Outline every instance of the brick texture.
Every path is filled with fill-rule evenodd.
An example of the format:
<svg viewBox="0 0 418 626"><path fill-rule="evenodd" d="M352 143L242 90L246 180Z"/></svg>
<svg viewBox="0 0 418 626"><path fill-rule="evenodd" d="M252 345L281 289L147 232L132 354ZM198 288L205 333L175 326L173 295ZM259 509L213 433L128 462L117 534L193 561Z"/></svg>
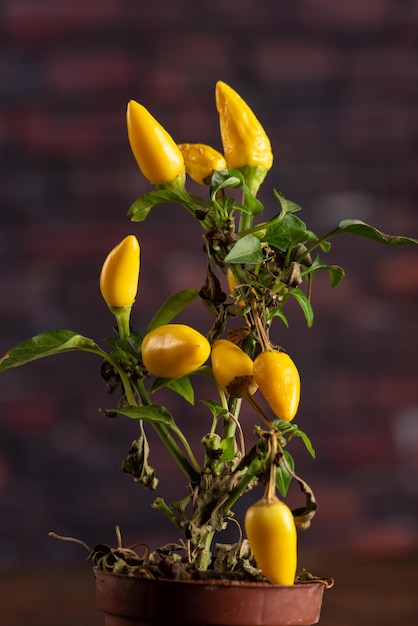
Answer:
<svg viewBox="0 0 418 626"><path fill-rule="evenodd" d="M347 216L364 219L384 231L418 237L418 42L418 10L415 2L387 0L337 2L330 0L271 0L146 2L107 0L60 2L52 1L6 0L0 9L0 144L1 174L0 283L0 352L35 333L53 327L73 328L97 339L109 335L112 319L103 304L96 282L106 251L128 232L135 232L142 243L141 287L133 321L141 331L152 313L174 290L203 283L204 264L198 228L174 207L157 209L146 224L130 225L125 216L132 201L149 188L136 168L126 138L125 107L131 97L147 105L178 141L201 141L221 148L214 99L214 83L221 78L236 88L258 113L271 137L276 160L261 195L272 215L276 208L270 190L273 186L301 205L312 229L321 235ZM334 243L329 259L347 268L347 276L337 291L330 288L326 275L316 278L312 296L317 315L313 329L307 329L297 308L289 331L278 327L276 339L292 353L302 374L303 392L299 424L311 435L319 458L313 463L300 449L296 454L299 473L308 473L321 505L316 522L300 543L380 551L418 547L418 396L416 347L418 328L418 252L414 248L391 248L343 236ZM58 545L45 536L50 529L91 542L113 542L113 524L121 524L127 541L148 541L152 546L173 538L167 522L147 505L154 499L116 470L137 431L122 419L107 421L96 410L112 401L105 394L93 356L70 355L2 375L0 384L0 568L11 569L30 563L59 563L79 558L78 550ZM152 460L177 497L182 497L182 477L174 477L172 462L157 448ZM198 421L179 399L176 406L197 443L205 415ZM204 329L208 318L193 308L189 318Z"/></svg>

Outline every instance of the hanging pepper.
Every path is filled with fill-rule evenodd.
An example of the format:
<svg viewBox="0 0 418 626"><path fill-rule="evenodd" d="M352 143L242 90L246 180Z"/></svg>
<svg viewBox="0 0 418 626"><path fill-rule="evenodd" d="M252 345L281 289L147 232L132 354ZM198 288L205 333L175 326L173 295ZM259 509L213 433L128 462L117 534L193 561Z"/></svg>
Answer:
<svg viewBox="0 0 418 626"><path fill-rule="evenodd" d="M203 185L210 183L210 179L214 171L222 171L227 170L227 164L223 155L209 145L198 143L183 143L178 146L183 155L187 174L197 183Z"/></svg>
<svg viewBox="0 0 418 626"><path fill-rule="evenodd" d="M180 324L166 324L156 328L145 335L142 344L142 356L143 362L148 372L155 376L165 378L173 378L186 375L197 369L208 359L210 352L210 345L206 337L188 325Z"/></svg>
<svg viewBox="0 0 418 626"><path fill-rule="evenodd" d="M169 134L144 106L132 100L128 103L127 112L127 120L128 136L131 148L141 172L154 185L159 185L171 183L178 178L180 183L184 185L185 169L183 155L174 140Z"/></svg>
<svg viewBox="0 0 418 626"><path fill-rule="evenodd" d="M222 81L218 81L216 85L216 104L220 121L220 129L226 162L231 168L241 169L247 166L263 168L264 174L272 167L273 159L270 141L264 129L251 109L236 91Z"/></svg>
<svg viewBox="0 0 418 626"><path fill-rule="evenodd" d="M254 381L253 374L253 360L240 347L228 340L224 339L218 339L213 344L211 353L212 369L214 377L219 387L228 394L234 397L241 397L255 393L257 386Z"/></svg>
<svg viewBox="0 0 418 626"><path fill-rule="evenodd" d="M263 396L276 416L285 421L290 422L296 414L299 405L300 395L300 380L299 373L293 361L287 353L279 351L268 350L260 353L254 360L253 372L254 378Z"/></svg>
<svg viewBox="0 0 418 626"><path fill-rule="evenodd" d="M136 297L137 292L140 267L140 247L135 235L128 235L116 246L111 251L106 258L101 270L100 279L100 289L103 297L110 308L132 307Z"/></svg>
<svg viewBox="0 0 418 626"><path fill-rule="evenodd" d="M274 584L294 585L297 563L297 534L293 514L286 504L273 495L269 498L265 496L248 509L245 516L245 530L257 564L269 581Z"/></svg>
<svg viewBox="0 0 418 626"><path fill-rule="evenodd" d="M297 563L297 534L295 520L292 512L286 504L277 498L276 493L277 455L278 448L277 441L277 432L273 430L269 432L268 446L269 466L269 476L267 480L263 497L250 507L246 512L244 522L246 532L253 554L258 566L272 584L294 585Z"/></svg>

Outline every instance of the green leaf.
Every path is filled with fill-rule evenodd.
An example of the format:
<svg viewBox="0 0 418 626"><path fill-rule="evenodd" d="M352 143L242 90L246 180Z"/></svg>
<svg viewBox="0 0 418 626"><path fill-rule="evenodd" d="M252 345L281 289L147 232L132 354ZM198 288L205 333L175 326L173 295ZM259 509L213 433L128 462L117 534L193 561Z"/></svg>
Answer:
<svg viewBox="0 0 418 626"><path fill-rule="evenodd" d="M321 239L320 241L319 239L319 245L322 251L326 253L327 253L330 251L331 247L331 242L326 241Z"/></svg>
<svg viewBox="0 0 418 626"><path fill-rule="evenodd" d="M230 187L232 188L241 187L245 184L245 180L243 174L238 170L231 168L227 170L219 171L214 171L210 183L210 194L212 201L216 195L219 190L225 188Z"/></svg>
<svg viewBox="0 0 418 626"><path fill-rule="evenodd" d="M252 214L250 215L255 216L263 211L264 207L260 200L249 194L249 191L245 198L246 204L244 205L240 204L236 205L240 210Z"/></svg>
<svg viewBox="0 0 418 626"><path fill-rule="evenodd" d="M194 405L194 390L192 385L188 376L181 376L183 377L169 379L165 378L157 378L155 379L151 388L151 393L153 393L159 389L166 387L170 389L175 392L186 400L189 404Z"/></svg>
<svg viewBox="0 0 418 626"><path fill-rule="evenodd" d="M141 419L150 422L164 424L176 430L174 419L170 412L164 407L159 405L139 406L131 406L119 407L110 410L112 411L125 416L131 419Z"/></svg>
<svg viewBox="0 0 418 626"><path fill-rule="evenodd" d="M136 200L134 202L129 209L128 213L128 217L131 221L138 222L144 221L147 217L150 211L155 205L168 203L171 202L176 202L176 196L172 191L166 190L155 190L145 194Z"/></svg>
<svg viewBox="0 0 418 626"><path fill-rule="evenodd" d="M237 242L225 258L226 263L258 264L264 259L261 253L261 244L259 239L252 235L246 235L237 241Z"/></svg>
<svg viewBox="0 0 418 626"><path fill-rule="evenodd" d="M273 423L287 439L288 441L292 438L297 436L301 438L306 448L312 457L315 458L315 451L309 438L304 431L303 431L294 423L287 422L279 419L275 419Z"/></svg>
<svg viewBox="0 0 418 626"><path fill-rule="evenodd" d="M4 371L27 363L41 358L70 351L85 351L102 354L102 351L94 341L75 332L70 330L55 330L45 332L28 339L16 346L10 349L6 355L0 360L0 371Z"/></svg>
<svg viewBox="0 0 418 626"><path fill-rule="evenodd" d="M293 458L287 450L283 450L283 455L285 462L278 467L276 471L276 486L281 495L284 497L286 496L289 488L290 483L292 479L292 474L290 473L288 467L294 473L294 462Z"/></svg>
<svg viewBox="0 0 418 626"><path fill-rule="evenodd" d="M339 285L343 279L345 275L344 269L339 266L335 265L331 265L327 267L331 286L332 287L334 288Z"/></svg>
<svg viewBox="0 0 418 626"><path fill-rule="evenodd" d="M211 180L210 193L212 202L217 202L220 200L216 197L221 189L230 188L242 188L245 196L245 204L236 204L235 201L231 207L232 208L254 216L263 211L263 205L251 192L246 182L244 173L239 170L231 168L227 171L223 172L214 172Z"/></svg>
<svg viewBox="0 0 418 626"><path fill-rule="evenodd" d="M295 434L301 438L306 448L311 456L315 459L316 455L315 451L312 445L312 443L310 439L306 434L306 433L298 429L296 433Z"/></svg>
<svg viewBox="0 0 418 626"><path fill-rule="evenodd" d="M194 205L190 197L184 190L166 188L161 187L147 193L138 198L131 206L128 212L128 217L131 221L138 222L144 221L153 207L160 204L175 203L185 204L188 206ZM194 208L198 208L197 204Z"/></svg>
<svg viewBox="0 0 418 626"><path fill-rule="evenodd" d="M221 440L221 444L222 454L219 460L223 462L232 462L235 457L235 437L229 437Z"/></svg>
<svg viewBox="0 0 418 626"><path fill-rule="evenodd" d="M162 325L170 322L171 320L194 300L199 297L199 291L196 289L189 288L191 289L186 289L179 292L170 297L161 307L157 312L149 324L146 331L147 333Z"/></svg>
<svg viewBox="0 0 418 626"><path fill-rule="evenodd" d="M205 401L203 400L202 399L201 403L209 408L213 416L216 420L219 420L220 418L228 413L228 410L224 407L219 402L212 400Z"/></svg>
<svg viewBox="0 0 418 626"><path fill-rule="evenodd" d="M213 381L215 380L213 374L211 367L207 366L208 365L203 365L192 372L193 375L200 375L205 377L208 378Z"/></svg>
<svg viewBox="0 0 418 626"><path fill-rule="evenodd" d="M112 410L131 419L139 419L155 423L161 423L170 426L173 424L173 417L165 407L158 405L136 406L129 405L131 406L118 407Z"/></svg>
<svg viewBox="0 0 418 626"><path fill-rule="evenodd" d="M281 217L284 217L286 214L296 212L301 210L301 207L296 203L285 198L281 193L274 189L273 191L274 195L279 202L281 207Z"/></svg>
<svg viewBox="0 0 418 626"><path fill-rule="evenodd" d="M277 307L272 307L268 309L266 317L267 317L267 321L275 317L279 317L288 329L289 327L289 322L285 314L281 308Z"/></svg>
<svg viewBox="0 0 418 626"><path fill-rule="evenodd" d="M134 356L138 360L140 359L142 340L143 340L143 336L136 332L132 332L127 339L122 339L119 337L106 337L104 340L115 350Z"/></svg>
<svg viewBox="0 0 418 626"><path fill-rule="evenodd" d="M288 293L294 297L303 311L308 327L312 327L314 316L314 312L312 306L310 302L306 296L300 289L296 288L292 288L288 287Z"/></svg>
<svg viewBox="0 0 418 626"><path fill-rule="evenodd" d="M215 197L218 191L222 189L229 188L233 188L242 187L243 183L243 178L236 175L228 175L227 177L223 178L219 181L221 177L220 175L218 179L215 178L216 184L211 191L211 198L213 202L216 198ZM214 178L212 178L212 183L214 182ZM217 173L220 174L220 172Z"/></svg>
<svg viewBox="0 0 418 626"><path fill-rule="evenodd" d="M129 209L127 216L131 221L139 223L145 221L154 205L151 198L146 200L144 196L134 201L134 202Z"/></svg>
<svg viewBox="0 0 418 626"><path fill-rule="evenodd" d="M418 244L418 240L402 236L394 236L386 234L374 227L360 220L354 219L348 219L341 221L336 229L329 234L332 235L342 233L348 233L353 234L386 244L393 245Z"/></svg>
<svg viewBox="0 0 418 626"><path fill-rule="evenodd" d="M317 256L312 265L308 269L303 272L303 275L314 273L319 269L326 269L329 274L330 283L333 288L339 285L343 279L345 275L345 273L342 267L335 265L329 265L325 263Z"/></svg>
<svg viewBox="0 0 418 626"><path fill-rule="evenodd" d="M284 252L299 243L303 243L311 239L314 234L307 230L305 223L296 216L291 213L288 213L272 221L267 223L267 228L264 240L273 246Z"/></svg>

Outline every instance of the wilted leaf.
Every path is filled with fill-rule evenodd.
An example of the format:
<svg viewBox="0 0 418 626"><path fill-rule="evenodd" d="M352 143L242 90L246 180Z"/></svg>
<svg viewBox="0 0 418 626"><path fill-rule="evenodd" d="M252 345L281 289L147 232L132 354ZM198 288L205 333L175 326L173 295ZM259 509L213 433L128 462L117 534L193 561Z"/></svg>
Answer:
<svg viewBox="0 0 418 626"><path fill-rule="evenodd" d="M156 489L158 484L158 480L155 475L155 470L148 464L149 448L148 442L144 433L142 433L140 437L133 442L127 456L123 461L120 470L132 476L135 481L141 483L146 487L152 490Z"/></svg>

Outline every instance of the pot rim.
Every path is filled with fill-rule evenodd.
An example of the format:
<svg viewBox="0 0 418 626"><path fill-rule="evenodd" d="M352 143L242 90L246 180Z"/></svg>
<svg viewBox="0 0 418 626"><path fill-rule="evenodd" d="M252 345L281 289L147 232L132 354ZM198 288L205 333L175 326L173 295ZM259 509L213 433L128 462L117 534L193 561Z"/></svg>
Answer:
<svg viewBox="0 0 418 626"><path fill-rule="evenodd" d="M275 590L282 589L293 589L302 587L311 587L322 586L327 590L329 583L325 580L320 579L307 582L297 582L292 585L288 585L274 584L269 582L257 581L244 581L231 579L209 578L205 580L197 579L191 579L187 580L164 578L149 578L138 576L132 576L125 574L113 572L109 572L94 565L93 570L98 575L102 575L124 579L126 581L135 581L142 580L144 584L161 583L167 584L174 583L183 585L214 586L238 587L243 588L263 588Z"/></svg>

